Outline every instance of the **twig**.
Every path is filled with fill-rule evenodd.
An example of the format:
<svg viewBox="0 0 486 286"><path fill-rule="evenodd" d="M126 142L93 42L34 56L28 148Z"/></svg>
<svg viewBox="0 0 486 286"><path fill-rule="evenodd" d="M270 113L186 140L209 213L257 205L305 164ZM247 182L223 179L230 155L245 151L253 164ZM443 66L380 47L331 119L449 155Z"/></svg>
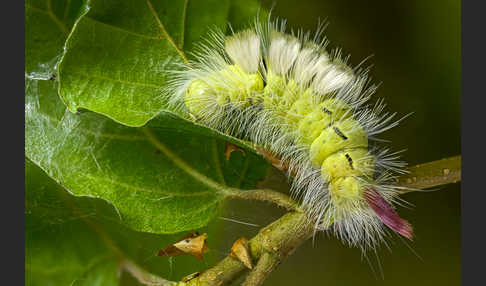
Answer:
<svg viewBox="0 0 486 286"><path fill-rule="evenodd" d="M455 183L461 181L461 155L447 158L418 165L408 168L409 173L402 176L397 180L397 184L410 190L404 191L404 193L413 191L417 191L434 187L451 183Z"/></svg>
<svg viewBox="0 0 486 286"><path fill-rule="evenodd" d="M225 194L227 198L236 198L254 200L268 201L273 203L290 211L300 210L298 203L291 198L285 194L269 189L259 189L247 190L235 189L233 188L228 190Z"/></svg>
<svg viewBox="0 0 486 286"><path fill-rule="evenodd" d="M266 278L272 271L277 265L277 260L272 254L268 253L264 253L260 258L257 264L254 269L250 272L245 281L242 285L245 286L254 286L261 285Z"/></svg>
<svg viewBox="0 0 486 286"><path fill-rule="evenodd" d="M252 274L253 278L249 277L251 283L258 281L262 281L270 272L273 268L277 266L288 256L302 243L312 236L314 231L313 224L309 224L309 218L302 212L291 212L286 214L268 226L260 230L258 234L248 242L252 258L259 261L253 271L257 270L258 274ZM213 267L205 271L198 277L189 281L187 285L205 285L210 286L223 285L232 281L247 270L243 263L234 258L228 256ZM260 259L267 253L271 255L261 262L262 266L258 266L260 263ZM257 284L246 284L249 285L259 285Z"/></svg>
<svg viewBox="0 0 486 286"><path fill-rule="evenodd" d="M121 263L121 267L131 274L134 277L143 285L156 286L173 286L177 284L176 282L169 281L148 272L141 268L130 260L125 259Z"/></svg>

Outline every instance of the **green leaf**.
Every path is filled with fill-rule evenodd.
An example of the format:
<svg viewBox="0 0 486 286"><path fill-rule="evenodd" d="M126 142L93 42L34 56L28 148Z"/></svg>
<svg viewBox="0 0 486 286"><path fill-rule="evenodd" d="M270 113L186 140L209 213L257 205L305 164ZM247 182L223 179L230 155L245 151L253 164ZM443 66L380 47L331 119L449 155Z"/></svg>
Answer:
<svg viewBox="0 0 486 286"><path fill-rule="evenodd" d="M157 235L132 231L120 224L119 218L114 208L104 201L98 199L72 196L45 174L42 170L29 160L26 160L25 171L25 219L26 223L25 250L25 271L26 285L119 285L126 275L120 275L121 270L127 270L123 262L130 261L138 265L138 269L147 269L165 279L178 280L189 273L195 272L219 259L219 253L210 252L204 256L204 262L200 262L192 257L182 256L171 258L154 256L158 251L180 238L181 234L169 235ZM198 231L209 233L209 247L213 248L217 243L217 223Z"/></svg>
<svg viewBox="0 0 486 286"><path fill-rule="evenodd" d="M81 214L67 207L69 196L62 188L44 174L40 169L30 162L26 161L25 183L26 199L26 208L25 267L26 285L118 285L118 263L117 258L99 235L83 219L93 215L92 211L96 209L94 203L85 201L82 205L85 212ZM72 205L79 208L80 204Z"/></svg>
<svg viewBox="0 0 486 286"><path fill-rule="evenodd" d="M218 27L224 30L228 21L238 26L243 22L247 22L255 15L258 5L256 0L247 1L239 0L234 2L215 0L158 0L128 0L124 1L107 0L92 2L89 12L81 18L67 41L64 54L59 67L60 79L59 86L60 96L72 112L85 109L100 113L128 126L141 126L156 115L167 108L166 103L161 97L161 89L168 80L167 70L177 69L175 64L187 60L186 52L192 50L195 43L212 28Z"/></svg>
<svg viewBox="0 0 486 286"><path fill-rule="evenodd" d="M87 7L83 0L25 0L25 74L31 78L48 79L54 74L55 68L63 50L64 43L76 19L85 12Z"/></svg>
<svg viewBox="0 0 486 286"><path fill-rule="evenodd" d="M123 223L135 230L158 233L173 233L203 227L217 213L219 204L224 197L222 193L227 186L240 187L253 187L257 181L265 175L268 165L261 157L249 152L244 156L235 151L227 162L224 156L225 143L217 133L204 134L195 126L176 117L162 114L159 120L164 123L151 128L151 138L139 128L126 127L98 114L90 112L75 114L70 113L58 98L56 91L56 82L26 79L25 120L25 131L26 137L25 148L26 156L44 170L49 175L75 195L101 198L113 204L120 213Z"/></svg>

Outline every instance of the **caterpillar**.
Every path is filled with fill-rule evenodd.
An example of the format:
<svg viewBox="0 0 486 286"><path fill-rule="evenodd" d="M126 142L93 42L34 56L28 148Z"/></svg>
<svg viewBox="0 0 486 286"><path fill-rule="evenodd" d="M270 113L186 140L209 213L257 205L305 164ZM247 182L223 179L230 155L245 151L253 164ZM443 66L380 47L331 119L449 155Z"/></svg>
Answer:
<svg viewBox="0 0 486 286"><path fill-rule="evenodd" d="M309 32L286 33L286 23L282 20L270 20L261 22L257 19L251 27L227 36L222 31L212 31L193 53L194 60L181 64L181 68L171 72L173 76L164 92L171 108L199 123L229 135L252 142L277 157L288 166L292 196L300 201L316 230L330 230L339 238L350 245L365 248L373 248L389 234L386 227L407 238L412 239L412 226L395 212L393 205L400 202L398 196L400 188L392 184L396 175L404 172L405 163L399 160L398 152L391 153L387 148L373 146L371 142L378 141L376 135L398 125L400 120L392 121L396 114L383 111L386 105L380 99L373 105L368 103L377 86L369 83L368 69L359 67L351 68L339 50L327 51L327 40L323 35L324 25L319 25L313 38Z"/></svg>

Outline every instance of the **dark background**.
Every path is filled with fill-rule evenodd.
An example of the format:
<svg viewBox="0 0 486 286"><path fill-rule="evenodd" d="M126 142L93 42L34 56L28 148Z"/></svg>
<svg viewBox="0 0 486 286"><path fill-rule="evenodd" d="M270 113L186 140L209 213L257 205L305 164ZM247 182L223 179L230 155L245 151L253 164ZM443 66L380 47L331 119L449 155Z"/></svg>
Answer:
<svg viewBox="0 0 486 286"><path fill-rule="evenodd" d="M393 142L389 144L393 150L407 149L403 154L403 159L412 165L461 154L461 2L456 0L372 1L287 0L265 1L264 6L269 9L273 6L272 15L287 19L289 28L314 31L319 18L330 22L325 32L330 42L329 48L340 47L345 55L351 54L349 63L355 66L368 56L374 55L367 63L373 65L371 72L374 81L381 84L374 98L384 97L390 111L395 111L401 116L414 112L398 127L380 136ZM376 253L367 253L369 263L358 249L350 249L334 238L322 234L317 236L314 242L308 241L272 273L264 285L415 285L459 285L461 278L461 197L460 183L439 187L438 191L405 194L403 198L412 204L411 208L399 208L399 214L413 224L415 235L414 241L406 244L395 235L389 242L390 250L383 246ZM281 213L265 203L229 202L225 216L244 221L264 225L279 217ZM242 235L251 237L259 228L226 222L222 228L225 234L220 250L231 247L231 243ZM285 179L276 175L270 179L272 185Z"/></svg>

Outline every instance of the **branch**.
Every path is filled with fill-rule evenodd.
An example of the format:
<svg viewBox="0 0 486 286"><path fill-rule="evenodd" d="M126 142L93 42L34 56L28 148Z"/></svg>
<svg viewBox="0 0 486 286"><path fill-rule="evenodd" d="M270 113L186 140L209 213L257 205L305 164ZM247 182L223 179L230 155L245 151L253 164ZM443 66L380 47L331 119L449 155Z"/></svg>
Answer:
<svg viewBox="0 0 486 286"><path fill-rule="evenodd" d="M296 211L288 213L268 226L260 230L258 234L248 242L252 259L258 261L255 267L248 275L243 285L248 286L254 286L261 285L266 278L272 271L276 267L299 246L313 235L315 230L314 225L304 213L297 208ZM426 188L459 181L460 179L460 156L457 156L415 166L408 169L409 173L399 178L397 182L400 186L417 190L420 188ZM211 268L206 270L198 277L188 281L187 285L195 285L216 286L228 284L237 278L248 270L243 263L234 258L228 256ZM256 198L264 192L268 192L268 190L254 190L245 195L237 193L233 196L247 199ZM286 197L286 195L279 193L282 197Z"/></svg>
<svg viewBox="0 0 486 286"><path fill-rule="evenodd" d="M289 212L268 226L260 230L258 234L249 241L249 247L252 258L258 261L254 270L256 273L251 275L247 278L246 285L260 285L251 283L261 283L270 272L274 268L279 264L314 233L314 225L309 223L309 218L302 212ZM223 285L232 281L247 270L243 263L232 257L228 256L213 267L205 271L198 277L189 281L187 285L201 285L210 286ZM262 256L264 260L261 262Z"/></svg>

